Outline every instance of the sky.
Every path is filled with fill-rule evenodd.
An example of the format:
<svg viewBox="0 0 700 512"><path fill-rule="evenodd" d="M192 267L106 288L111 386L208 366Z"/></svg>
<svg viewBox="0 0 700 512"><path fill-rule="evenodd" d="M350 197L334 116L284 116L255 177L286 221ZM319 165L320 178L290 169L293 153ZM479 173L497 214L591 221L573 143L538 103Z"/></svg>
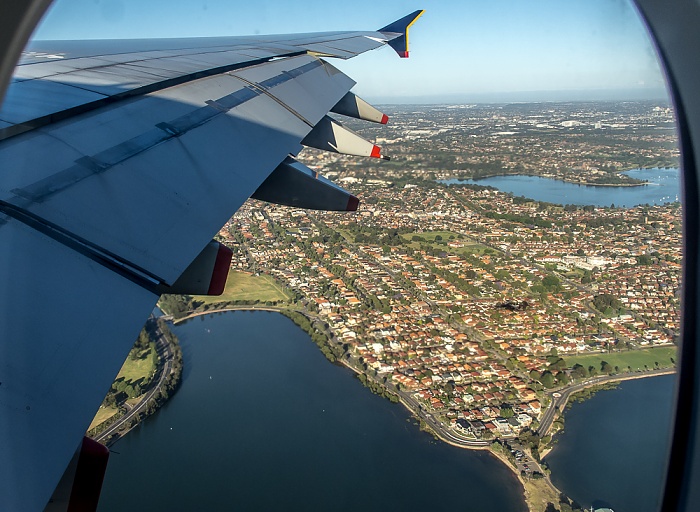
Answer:
<svg viewBox="0 0 700 512"><path fill-rule="evenodd" d="M302 2L270 0L56 0L34 36L38 39L92 39L247 35L346 30L375 30L417 9L427 10L410 30L410 59L400 59L388 48L366 53L348 61L333 59L332 63L359 83L353 91L369 101L415 103L628 99L667 98L665 86L653 46L635 9L628 0L417 0L358 0L339 2L332 0L307 0Z"/></svg>

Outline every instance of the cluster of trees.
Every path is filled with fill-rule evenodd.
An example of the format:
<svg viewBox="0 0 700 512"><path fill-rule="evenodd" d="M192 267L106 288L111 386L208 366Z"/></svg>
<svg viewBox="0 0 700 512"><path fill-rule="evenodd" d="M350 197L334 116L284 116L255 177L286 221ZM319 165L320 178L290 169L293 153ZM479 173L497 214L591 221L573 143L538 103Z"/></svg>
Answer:
<svg viewBox="0 0 700 512"><path fill-rule="evenodd" d="M542 439L540 438L539 434L529 428L523 430L519 436L519 439L524 446L530 449L531 452L534 459L539 462L540 461L539 450L542 443Z"/></svg>
<svg viewBox="0 0 700 512"><path fill-rule="evenodd" d="M182 351L178 339L168 327L167 323L163 319L158 319L158 325L166 340L170 346L173 353L172 370L165 380L164 385L156 396L156 400L159 405L173 395L175 391L179 388L182 378L183 360Z"/></svg>
<svg viewBox="0 0 700 512"><path fill-rule="evenodd" d="M391 392L383 385L373 380L363 373L358 373L357 376L358 380L373 393L380 396L386 398L393 403L399 403L399 396Z"/></svg>
<svg viewBox="0 0 700 512"><path fill-rule="evenodd" d="M309 335L313 343L317 345L326 358L333 363L337 362L343 355L343 350L342 346L331 344L326 334L322 331L317 329L309 318L303 314L296 311L286 310L280 312L291 320Z"/></svg>
<svg viewBox="0 0 700 512"><path fill-rule="evenodd" d="M614 217L606 217L596 216L586 219L581 221L590 228L594 228L616 226L626 225L627 222L622 215ZM614 204L610 206L614 209Z"/></svg>
<svg viewBox="0 0 700 512"><path fill-rule="evenodd" d="M617 298L610 294L605 293L597 295L593 298L593 306L607 317L614 316L624 310L623 305Z"/></svg>
<svg viewBox="0 0 700 512"><path fill-rule="evenodd" d="M558 509L553 503L549 502L543 512L568 512L583 511L582 507L579 503L574 500L569 499L564 493L561 493L559 498Z"/></svg>
<svg viewBox="0 0 700 512"><path fill-rule="evenodd" d="M548 369L541 372L532 369L529 375L532 380L539 382L546 388L550 389L554 387L568 384L571 381L565 371L559 371L554 373Z"/></svg>
<svg viewBox="0 0 700 512"><path fill-rule="evenodd" d="M403 245L405 241L401 234L409 232L406 228L400 229L385 229L352 222L347 225L347 229L352 236L355 243L367 243L384 245L389 246L396 246Z"/></svg>
<svg viewBox="0 0 700 512"><path fill-rule="evenodd" d="M544 228L551 228L553 224L558 224L558 222L553 222L544 218L512 213L499 213L485 210L480 213L489 218L532 226Z"/></svg>
<svg viewBox="0 0 700 512"><path fill-rule="evenodd" d="M173 316L176 319L182 318L186 316L195 309L203 304L201 301L197 301L191 295L181 295L165 294L160 297L159 304L160 308L166 313Z"/></svg>
<svg viewBox="0 0 700 512"><path fill-rule="evenodd" d="M602 360L599 368L589 364L588 368L587 368L577 363L571 369L571 373L574 378L580 379L584 379L588 377L593 377L602 374L612 375L620 372L620 366L613 366L606 361Z"/></svg>
<svg viewBox="0 0 700 512"><path fill-rule="evenodd" d="M154 413L181 385L183 363L182 352L178 339L170 330L166 322L160 319L150 319L139 336L132 351L148 343L149 350L154 350L155 337L160 331L170 346L173 355L172 370L166 377L163 385L154 395L143 410L135 417L129 420L127 424L120 427L120 432L124 432L137 424L142 419ZM152 378L145 382L130 383L121 378L113 384L102 405L118 407L118 413L107 421L90 430L89 435L94 436L103 431L123 416L126 411L122 405L126 397L138 396L147 390L151 384ZM159 360L158 364L162 366L163 362Z"/></svg>

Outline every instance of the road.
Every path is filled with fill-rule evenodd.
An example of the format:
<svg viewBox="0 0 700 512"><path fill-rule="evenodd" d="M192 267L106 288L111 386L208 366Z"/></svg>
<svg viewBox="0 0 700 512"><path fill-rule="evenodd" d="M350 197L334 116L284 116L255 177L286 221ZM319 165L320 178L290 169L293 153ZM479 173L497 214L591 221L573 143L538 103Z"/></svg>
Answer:
<svg viewBox="0 0 700 512"><path fill-rule="evenodd" d="M583 382L560 390L554 390L549 393L551 400L550 405L544 413L540 422L540 426L538 430L539 437L544 437L549 431L555 418L557 411L563 410L571 394L581 390L585 388L610 382L655 376L675 373L675 370L669 369L660 369L638 373L590 378Z"/></svg>
<svg viewBox="0 0 700 512"><path fill-rule="evenodd" d="M160 360L165 362L161 369L157 384L151 387L142 398L141 401L128 411L125 415L120 418L113 424L93 439L96 441L101 442L119 430L119 428L137 415L146 408L148 403L164 384L165 380L172 370L173 361L173 355L170 346L165 340L163 333L158 328L157 333L156 349Z"/></svg>

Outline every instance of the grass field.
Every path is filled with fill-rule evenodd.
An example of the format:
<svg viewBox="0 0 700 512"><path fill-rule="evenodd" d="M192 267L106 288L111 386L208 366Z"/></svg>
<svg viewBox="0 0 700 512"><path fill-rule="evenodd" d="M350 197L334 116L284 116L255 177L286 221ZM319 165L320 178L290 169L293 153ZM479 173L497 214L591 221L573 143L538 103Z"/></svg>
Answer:
<svg viewBox="0 0 700 512"><path fill-rule="evenodd" d="M414 249L419 249L421 243L428 244L435 249L462 256L469 254L476 254L481 255L490 250L496 252L488 247L468 238L459 239L457 233L446 231L436 231L432 232L421 232L409 233L401 235L408 243L409 246ZM446 242L457 241L462 243L464 247L451 247L435 242L435 236L442 236L442 242ZM420 236L425 240L424 242L412 241L413 236ZM455 237L451 240L450 236Z"/></svg>
<svg viewBox="0 0 700 512"><path fill-rule="evenodd" d="M100 407L97 413L89 426L88 431L99 425L113 416L118 412L118 409L114 407Z"/></svg>
<svg viewBox="0 0 700 512"><path fill-rule="evenodd" d="M569 368L578 363L586 368L593 366L599 370L601 366L601 362L605 361L614 367L618 366L621 371L626 371L629 365L633 371L640 369L644 370L646 364L649 369L656 368L655 362L659 362L659 368L669 368L674 366L670 358L677 362L677 351L676 347L656 347L646 349L607 353L603 353L583 356L568 356L563 358Z"/></svg>
<svg viewBox="0 0 700 512"><path fill-rule="evenodd" d="M136 382L140 379L144 382L149 379L156 366L157 360L157 355L155 350L155 346L151 342L149 350L142 352L136 360L132 360L129 356L124 363L117 377L117 379L123 378L125 382Z"/></svg>
<svg viewBox="0 0 700 512"><path fill-rule="evenodd" d="M459 238L459 234L457 233L446 231L433 231L431 232L419 232L409 233L401 235L402 237L408 241L411 241L413 236L420 236L428 242L433 242L438 235L442 237L442 241L450 241L451 235L455 241Z"/></svg>
<svg viewBox="0 0 700 512"><path fill-rule="evenodd" d="M260 302L271 301L288 301L289 298L282 288L278 285L272 277L265 275L256 276L252 274L238 271L230 271L228 277L226 288L223 294L217 297L203 296L195 296L195 299L203 302L207 304L221 302L241 300L259 300Z"/></svg>

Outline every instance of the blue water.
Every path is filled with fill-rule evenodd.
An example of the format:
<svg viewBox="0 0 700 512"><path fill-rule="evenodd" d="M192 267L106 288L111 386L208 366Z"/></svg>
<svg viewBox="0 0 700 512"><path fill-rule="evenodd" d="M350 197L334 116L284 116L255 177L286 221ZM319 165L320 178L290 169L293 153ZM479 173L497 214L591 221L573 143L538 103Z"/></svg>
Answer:
<svg viewBox="0 0 700 512"><path fill-rule="evenodd" d="M128 510L161 511L229 510L370 511L405 510L471 510L525 512L522 487L509 469L487 453L463 450L434 440L430 435L420 432L403 407L369 393L348 369L330 364L302 330L280 314L261 312L232 312L196 318L174 328L183 348L185 367L182 388L161 410L111 447L119 454L111 456L99 508L100 512Z"/></svg>
<svg viewBox="0 0 700 512"><path fill-rule="evenodd" d="M606 187L578 185L553 179L533 176L498 176L476 180L463 180L453 179L440 181L449 185L458 184L473 184L485 186L492 186L504 192L509 192L517 196L524 196L531 199L558 204L567 204L605 206L611 205L629 207L646 204L654 205L668 203L680 200L680 173L678 169L654 169L634 169L625 173L632 177L651 182L647 185L632 187Z"/></svg>
<svg viewBox="0 0 700 512"><path fill-rule="evenodd" d="M616 390L602 391L583 403L575 403L565 415L565 430L558 438L558 443L546 459L552 471L551 478L557 487L585 507L609 507L618 512L657 512L661 493L669 442L675 375L622 382Z"/></svg>

